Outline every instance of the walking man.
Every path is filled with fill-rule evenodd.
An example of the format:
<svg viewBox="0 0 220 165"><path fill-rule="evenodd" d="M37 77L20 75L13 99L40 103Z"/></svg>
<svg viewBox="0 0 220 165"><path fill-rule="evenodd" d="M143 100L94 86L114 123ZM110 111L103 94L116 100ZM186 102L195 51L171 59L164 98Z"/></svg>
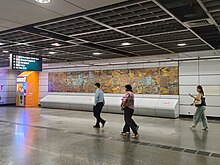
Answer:
<svg viewBox="0 0 220 165"><path fill-rule="evenodd" d="M102 119L100 115L101 115L101 112L103 107L105 103L103 91L100 88L101 84L100 86L100 83L95 83L95 85L97 88L95 94L95 105L93 106L93 110L94 116L96 119L97 120L95 125L92 127L96 128L100 128L100 124L99 126L100 122L101 122L103 128L106 122L106 120Z"/></svg>

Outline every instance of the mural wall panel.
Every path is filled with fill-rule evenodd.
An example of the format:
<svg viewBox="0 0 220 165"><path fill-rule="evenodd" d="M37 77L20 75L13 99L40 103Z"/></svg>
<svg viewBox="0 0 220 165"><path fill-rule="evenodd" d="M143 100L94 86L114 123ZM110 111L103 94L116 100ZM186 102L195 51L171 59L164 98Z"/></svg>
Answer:
<svg viewBox="0 0 220 165"><path fill-rule="evenodd" d="M94 86L95 82L99 82L102 86L102 90L106 93L124 93L124 85L128 83L132 85L135 93L138 94L151 94L174 95L178 95L179 91L178 92L179 87L178 76L178 68L176 65L171 67L159 67L138 69L134 69L108 70L104 70L72 72L53 72L49 73L49 92L67 92L88 93L92 93L96 90Z"/></svg>

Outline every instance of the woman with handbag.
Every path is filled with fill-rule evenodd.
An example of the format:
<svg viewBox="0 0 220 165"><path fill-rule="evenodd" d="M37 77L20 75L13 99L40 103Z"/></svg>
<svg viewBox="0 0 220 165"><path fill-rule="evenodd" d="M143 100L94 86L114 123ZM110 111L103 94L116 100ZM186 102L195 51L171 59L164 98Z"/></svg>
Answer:
<svg viewBox="0 0 220 165"><path fill-rule="evenodd" d="M198 92L197 96L194 96L190 94L189 95L194 98L194 102L190 105L195 105L197 107L196 110L196 111L193 117L193 126L192 124L191 128L195 128L199 121L201 120L204 128L202 130L208 131L206 130L208 130L208 126L207 119L205 114L206 106L205 108L206 104L204 94L204 93L203 89L201 85L198 85L197 88L197 92Z"/></svg>
<svg viewBox="0 0 220 165"><path fill-rule="evenodd" d="M138 138L139 135L137 131L138 131L139 126L136 124L132 118L132 116L134 112L134 95L132 90L132 86L130 84L126 84L128 85L125 85L126 93L123 98L121 103L121 107L124 112L124 118L125 124L123 128L123 130L120 134L124 136L126 136L126 133L130 133L130 128L131 128L134 134L132 137L133 138Z"/></svg>

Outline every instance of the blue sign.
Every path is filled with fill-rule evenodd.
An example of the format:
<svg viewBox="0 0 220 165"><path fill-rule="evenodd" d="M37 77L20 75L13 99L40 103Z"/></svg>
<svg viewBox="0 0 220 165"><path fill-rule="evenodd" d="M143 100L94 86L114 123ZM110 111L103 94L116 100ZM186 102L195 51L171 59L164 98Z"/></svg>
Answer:
<svg viewBox="0 0 220 165"><path fill-rule="evenodd" d="M27 56L17 55L13 54L11 58L12 61L11 66L12 64L12 69L17 70L34 71L42 71L42 58L40 57L35 57Z"/></svg>

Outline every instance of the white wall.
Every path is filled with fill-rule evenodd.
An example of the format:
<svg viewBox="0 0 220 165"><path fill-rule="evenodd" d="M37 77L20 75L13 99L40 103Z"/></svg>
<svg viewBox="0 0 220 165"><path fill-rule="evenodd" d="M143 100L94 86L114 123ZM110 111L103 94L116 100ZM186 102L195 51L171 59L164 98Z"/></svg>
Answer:
<svg viewBox="0 0 220 165"><path fill-rule="evenodd" d="M214 60L200 60L179 62L179 75L180 107L180 114L187 115L193 115L195 111L195 107L189 105L191 104L193 100L188 95L189 93L196 94L196 86L200 84L204 87L207 105L206 115L209 116L216 116L220 117L220 66L220 62L219 58Z"/></svg>
<svg viewBox="0 0 220 165"><path fill-rule="evenodd" d="M6 69L0 69L0 95L1 99L0 100L0 104L15 104L16 100L16 79L19 72L14 71Z"/></svg>
<svg viewBox="0 0 220 165"><path fill-rule="evenodd" d="M41 99L47 95L48 91L48 72L43 71L45 72L40 72L39 77L39 102L40 104L40 99Z"/></svg>

